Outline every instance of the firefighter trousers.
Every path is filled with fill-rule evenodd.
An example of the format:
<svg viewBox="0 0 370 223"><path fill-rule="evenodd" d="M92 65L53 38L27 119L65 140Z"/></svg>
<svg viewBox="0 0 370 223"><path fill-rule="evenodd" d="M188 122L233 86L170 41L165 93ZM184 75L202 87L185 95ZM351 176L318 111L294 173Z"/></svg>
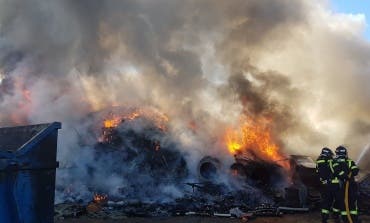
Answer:
<svg viewBox="0 0 370 223"><path fill-rule="evenodd" d="M340 211L342 221L346 223L349 222L349 216L352 221L352 223L356 223L359 222L358 217L358 209L357 205L358 193L358 188L357 184L354 180L350 181L349 180L348 194L346 197L346 182L345 181L335 193L335 205ZM346 207L348 204L348 209L349 213L347 213L347 209Z"/></svg>
<svg viewBox="0 0 370 223"><path fill-rule="evenodd" d="M358 187L357 183L353 180L351 180L349 181L348 194L348 204L349 214L351 218L353 223L355 223L359 222L358 219L358 209L357 205L358 195Z"/></svg>
<svg viewBox="0 0 370 223"><path fill-rule="evenodd" d="M334 206L333 206L335 199L335 192L339 187L338 185L329 183L330 184L322 184L320 194L321 192L321 210L322 222L325 223L326 223L329 218L330 212L333 211L333 215L339 217L340 209Z"/></svg>

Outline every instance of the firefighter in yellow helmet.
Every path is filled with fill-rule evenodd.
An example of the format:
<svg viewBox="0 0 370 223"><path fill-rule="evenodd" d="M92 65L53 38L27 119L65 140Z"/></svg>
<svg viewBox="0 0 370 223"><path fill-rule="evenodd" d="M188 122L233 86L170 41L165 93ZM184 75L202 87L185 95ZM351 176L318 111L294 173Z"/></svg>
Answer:
<svg viewBox="0 0 370 223"><path fill-rule="evenodd" d="M357 205L358 193L358 186L354 178L359 173L359 169L353 160L349 159L347 153L347 149L342 146L337 147L335 152L336 154L333 165L335 178L340 182L341 187L336 193L335 197L336 201L340 207L342 220L345 222L355 223L359 223L358 216L358 209Z"/></svg>

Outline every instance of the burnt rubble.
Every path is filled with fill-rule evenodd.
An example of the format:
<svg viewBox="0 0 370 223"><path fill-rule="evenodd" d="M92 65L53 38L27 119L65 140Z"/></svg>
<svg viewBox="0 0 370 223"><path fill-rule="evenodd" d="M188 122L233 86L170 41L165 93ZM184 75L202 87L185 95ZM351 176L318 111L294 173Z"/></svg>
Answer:
<svg viewBox="0 0 370 223"><path fill-rule="evenodd" d="M124 219L130 217L158 217L187 216L191 215L215 217L234 217L246 220L261 216L280 216L284 214L306 212L312 210L312 208L299 206L300 199L296 192L297 188L288 188L284 198L281 198L278 193L273 196L274 200L270 200L266 197L263 203L258 195L261 192L252 187L239 191L235 191L220 195L214 195L222 192L216 192L211 190L218 190L216 186L210 187L213 183L187 183L188 187L193 187L194 191L188 193L183 197L167 203L147 203L139 201L130 200L107 200L101 203L94 201L87 203L80 201L80 203L66 203L55 205L55 219L76 218L81 216L85 216L96 219ZM370 175L367 175L359 184L359 191L360 195L359 206L362 214L369 214ZM316 193L314 201L321 198ZM294 203L298 201L296 208Z"/></svg>
<svg viewBox="0 0 370 223"><path fill-rule="evenodd" d="M150 203L136 202L114 201L108 201L102 204L97 204L92 201L86 206L71 203L67 204L62 204L56 205L56 219L77 218L81 216L85 216L96 219L122 219L130 217L162 217L185 216L192 216L223 217L232 217L246 220L261 216L266 217L282 216L285 213L308 212L309 208L301 208L281 207L268 203L261 203L257 205L247 205L249 199L254 199L252 193L248 193L241 191L236 194L228 194L220 196L206 197L198 193L181 198L169 203Z"/></svg>
<svg viewBox="0 0 370 223"><path fill-rule="evenodd" d="M96 209L92 210L81 205L72 203L55 205L56 212L55 219L74 218L82 216L87 216L91 218L110 219L120 219L130 217L159 217L182 216L190 215L207 216L232 217L245 217L247 214L249 217L256 216L278 216L282 214L277 207L270 204L261 204L255 207L245 205L245 202L236 201L234 197L224 195L211 200L205 198L201 198L193 196L187 196L170 203L151 203L135 202L113 201L109 201Z"/></svg>

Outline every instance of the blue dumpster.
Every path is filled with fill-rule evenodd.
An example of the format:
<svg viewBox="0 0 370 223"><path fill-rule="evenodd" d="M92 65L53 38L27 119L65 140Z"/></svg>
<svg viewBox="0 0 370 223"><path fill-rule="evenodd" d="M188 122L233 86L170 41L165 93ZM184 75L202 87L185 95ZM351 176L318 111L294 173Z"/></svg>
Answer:
<svg viewBox="0 0 370 223"><path fill-rule="evenodd" d="M55 184L55 174L58 163L56 160L58 131L61 127L61 123L56 122L52 123L26 126L0 128L0 223L50 223L54 222L54 206Z"/></svg>

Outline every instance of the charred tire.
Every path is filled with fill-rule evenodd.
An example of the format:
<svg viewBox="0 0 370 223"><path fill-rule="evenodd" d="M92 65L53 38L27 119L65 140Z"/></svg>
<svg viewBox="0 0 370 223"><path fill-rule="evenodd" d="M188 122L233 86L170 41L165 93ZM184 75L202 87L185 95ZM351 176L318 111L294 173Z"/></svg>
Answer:
<svg viewBox="0 0 370 223"><path fill-rule="evenodd" d="M200 180L205 181L212 181L216 179L219 174L219 171L221 167L221 162L217 159L213 157L207 156L203 158L202 158L199 163L198 166L198 176Z"/></svg>

